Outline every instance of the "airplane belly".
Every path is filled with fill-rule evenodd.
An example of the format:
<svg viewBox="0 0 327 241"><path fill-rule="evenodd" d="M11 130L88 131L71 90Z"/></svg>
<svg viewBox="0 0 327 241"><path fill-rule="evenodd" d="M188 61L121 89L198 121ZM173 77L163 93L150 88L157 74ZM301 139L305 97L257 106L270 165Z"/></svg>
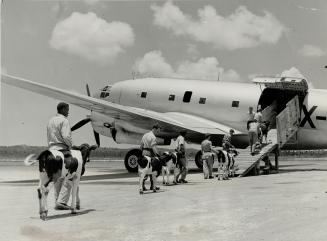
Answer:
<svg viewBox="0 0 327 241"><path fill-rule="evenodd" d="M327 136L325 132L318 129L313 129L301 128L298 130L297 137L297 142L296 142L292 144L287 144L281 149L292 149L290 150L296 149L300 150L319 149L326 149L327 147Z"/></svg>

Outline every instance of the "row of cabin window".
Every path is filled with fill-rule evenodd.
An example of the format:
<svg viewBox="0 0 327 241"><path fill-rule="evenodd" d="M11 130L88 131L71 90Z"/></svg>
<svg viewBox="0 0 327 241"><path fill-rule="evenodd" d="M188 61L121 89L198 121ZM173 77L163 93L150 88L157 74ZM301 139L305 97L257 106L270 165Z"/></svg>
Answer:
<svg viewBox="0 0 327 241"><path fill-rule="evenodd" d="M192 94L192 91L187 91L184 93L183 102L188 103L190 102ZM200 97L199 102L199 104L205 104L206 102L206 98L202 97ZM239 101L232 101L232 107L238 107L239 105ZM170 101L174 101L175 99L175 95L171 94L170 96L169 94L168 100ZM141 94L141 98L146 98L147 94L147 92L142 92Z"/></svg>

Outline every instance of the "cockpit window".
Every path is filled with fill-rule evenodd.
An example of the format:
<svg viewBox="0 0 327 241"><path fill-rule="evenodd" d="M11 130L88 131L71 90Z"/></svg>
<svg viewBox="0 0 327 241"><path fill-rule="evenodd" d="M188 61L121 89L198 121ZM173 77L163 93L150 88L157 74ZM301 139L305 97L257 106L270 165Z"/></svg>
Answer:
<svg viewBox="0 0 327 241"><path fill-rule="evenodd" d="M111 86L108 86L104 87L101 91L100 98L105 98L109 96L110 94L110 92Z"/></svg>

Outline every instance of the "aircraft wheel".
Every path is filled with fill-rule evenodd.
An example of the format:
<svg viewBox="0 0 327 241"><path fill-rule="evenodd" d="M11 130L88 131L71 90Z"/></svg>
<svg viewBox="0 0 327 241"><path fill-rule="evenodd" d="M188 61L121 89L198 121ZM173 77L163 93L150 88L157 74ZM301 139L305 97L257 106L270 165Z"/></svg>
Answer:
<svg viewBox="0 0 327 241"><path fill-rule="evenodd" d="M195 159L195 163L198 168L202 170L203 168L202 153L203 152L199 151L196 153Z"/></svg>
<svg viewBox="0 0 327 241"><path fill-rule="evenodd" d="M137 172L138 170L138 165L137 160L141 157L142 153L140 149L132 149L134 150L130 150L125 156L124 162L125 166L126 169L130 172Z"/></svg>

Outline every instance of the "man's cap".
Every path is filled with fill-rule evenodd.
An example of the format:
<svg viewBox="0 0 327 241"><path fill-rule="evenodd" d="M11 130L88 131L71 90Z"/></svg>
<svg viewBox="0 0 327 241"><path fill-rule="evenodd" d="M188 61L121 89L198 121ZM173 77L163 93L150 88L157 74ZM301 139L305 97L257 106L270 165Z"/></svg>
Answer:
<svg viewBox="0 0 327 241"><path fill-rule="evenodd" d="M182 131L181 129L179 133L182 135L186 135L187 132L184 128Z"/></svg>
<svg viewBox="0 0 327 241"><path fill-rule="evenodd" d="M235 133L234 129L230 129L231 134L232 133Z"/></svg>
<svg viewBox="0 0 327 241"><path fill-rule="evenodd" d="M155 123L152 127L154 129L158 129L162 127L158 124L160 123Z"/></svg>
<svg viewBox="0 0 327 241"><path fill-rule="evenodd" d="M57 110L58 112L64 108L66 108L70 106L68 104L64 102L60 102L57 106Z"/></svg>

